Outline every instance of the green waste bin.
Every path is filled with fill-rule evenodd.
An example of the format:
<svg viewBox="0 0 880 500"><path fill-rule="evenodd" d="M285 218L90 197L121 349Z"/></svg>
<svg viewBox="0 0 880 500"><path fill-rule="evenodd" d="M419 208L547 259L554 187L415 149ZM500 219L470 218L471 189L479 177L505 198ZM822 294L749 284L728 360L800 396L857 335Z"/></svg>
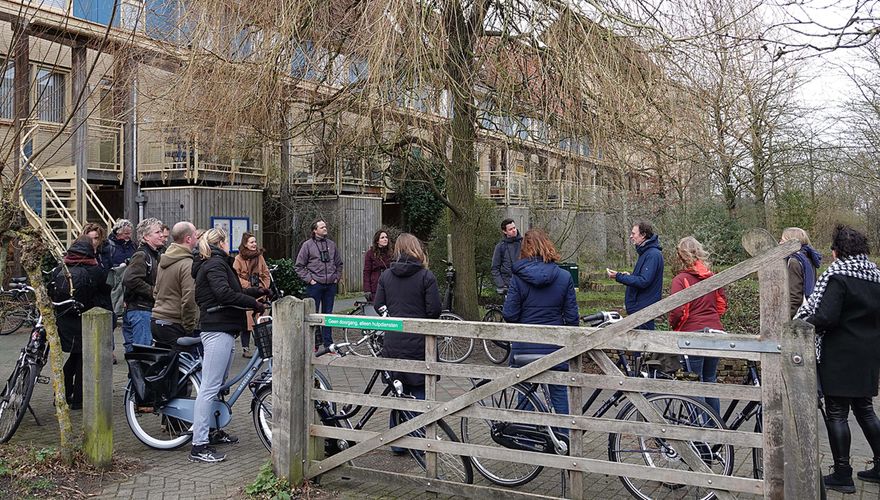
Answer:
<svg viewBox="0 0 880 500"><path fill-rule="evenodd" d="M580 289L579 288L579 266L575 263L558 263L559 267L569 272L571 276L576 290Z"/></svg>

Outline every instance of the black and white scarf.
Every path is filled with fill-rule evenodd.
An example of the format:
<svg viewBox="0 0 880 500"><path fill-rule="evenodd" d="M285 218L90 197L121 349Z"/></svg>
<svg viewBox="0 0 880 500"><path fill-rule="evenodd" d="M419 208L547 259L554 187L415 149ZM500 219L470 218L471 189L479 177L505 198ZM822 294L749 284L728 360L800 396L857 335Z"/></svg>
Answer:
<svg viewBox="0 0 880 500"><path fill-rule="evenodd" d="M821 274L812 293L807 300L797 311L795 318L804 319L811 317L815 314L821 301L830 278L835 275L848 276L880 284L880 270L875 263L869 261L865 253L844 258L835 260L826 271ZM823 335L817 332L816 342L817 362L820 362Z"/></svg>

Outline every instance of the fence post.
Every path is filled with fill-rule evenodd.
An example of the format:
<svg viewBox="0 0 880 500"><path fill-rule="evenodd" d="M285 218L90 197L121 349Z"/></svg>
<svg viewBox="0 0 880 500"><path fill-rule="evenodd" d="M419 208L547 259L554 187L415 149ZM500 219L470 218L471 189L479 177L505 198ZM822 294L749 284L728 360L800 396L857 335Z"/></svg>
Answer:
<svg viewBox="0 0 880 500"><path fill-rule="evenodd" d="M786 325L782 338L782 368L784 385L783 411L784 417L783 429L785 466L784 483L785 498L819 498L820 466L818 452L818 411L815 336L814 326L801 320L794 320Z"/></svg>
<svg viewBox="0 0 880 500"><path fill-rule="evenodd" d="M304 477L304 470L306 435L308 423L302 419L302 407L304 403L302 374L307 363L306 356L311 354L303 351L303 336L307 333L304 327L304 302L295 297L284 297L273 303L273 340L272 421L272 463L275 474L280 478L285 478L294 486L302 485Z"/></svg>
<svg viewBox="0 0 880 500"><path fill-rule="evenodd" d="M84 439L83 446L85 454L90 463L99 468L107 468L111 465L113 445L113 431L112 414L113 392L112 337L113 332L111 311L96 306L82 314L83 412Z"/></svg>

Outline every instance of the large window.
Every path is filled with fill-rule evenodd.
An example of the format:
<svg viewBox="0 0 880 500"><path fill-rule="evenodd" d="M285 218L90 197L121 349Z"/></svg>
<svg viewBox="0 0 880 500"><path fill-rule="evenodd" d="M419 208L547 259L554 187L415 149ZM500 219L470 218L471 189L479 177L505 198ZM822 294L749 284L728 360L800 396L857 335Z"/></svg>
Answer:
<svg viewBox="0 0 880 500"><path fill-rule="evenodd" d="M42 121L55 122L60 122L64 121L65 113L65 75L46 69L37 70L36 103L37 118Z"/></svg>
<svg viewBox="0 0 880 500"><path fill-rule="evenodd" d="M104 25L118 26L120 17L119 8L120 0L73 0L73 15L78 18L83 19Z"/></svg>
<svg viewBox="0 0 880 500"><path fill-rule="evenodd" d="M2 80L0 83L0 118L5 119L14 119L14 64L10 61L6 63L0 64L0 68L5 67Z"/></svg>

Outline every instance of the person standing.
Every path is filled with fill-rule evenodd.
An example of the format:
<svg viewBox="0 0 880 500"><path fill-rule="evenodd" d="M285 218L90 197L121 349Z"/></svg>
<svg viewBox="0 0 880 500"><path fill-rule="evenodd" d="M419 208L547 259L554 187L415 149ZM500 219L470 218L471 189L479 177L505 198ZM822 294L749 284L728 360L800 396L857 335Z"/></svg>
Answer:
<svg viewBox="0 0 880 500"><path fill-rule="evenodd" d="M311 237L302 244L295 262L295 269L300 278L307 284L306 291L307 295L315 301L317 311L324 314L332 314L334 301L337 290L337 285L343 269L343 262L339 254L335 243L327 237L328 229L326 222L319 218L311 226ZM329 347L332 343L332 328L324 326L322 330L322 339L324 347Z"/></svg>
<svg viewBox="0 0 880 500"><path fill-rule="evenodd" d="M795 318L804 319L815 326L819 340L817 344L817 365L820 387L825 403L825 422L833 459L833 473L823 477L826 488L846 493L855 493L850 462L851 437L848 418L851 409L873 452L873 467L856 475L861 480L880 483L880 424L873 408L873 397L877 395L880 376L880 270L875 263L868 260L869 247L866 235L846 225L837 225L833 233L831 250L834 261L818 280L806 303L799 308Z"/></svg>
<svg viewBox="0 0 880 500"><path fill-rule="evenodd" d="M723 289L719 289L672 310L669 315L670 330L685 332L695 332L707 328L724 330L720 319L727 309L727 298ZM680 240L676 248L677 255L682 265L681 271L675 276L671 284L670 294L674 294L698 283L714 275L709 268L709 255L700 242L689 236ZM701 382L715 383L717 379L718 358L691 355L686 357L685 369L699 376ZM705 398L706 402L720 415L720 401L716 398Z"/></svg>
<svg viewBox="0 0 880 500"><path fill-rule="evenodd" d="M797 311L813 291L818 274L818 269L821 265L822 255L811 246L809 237L805 230L795 227L784 228L780 241L780 244L793 239L798 240L801 244L801 249L787 258L788 278L790 309L790 317L794 317Z"/></svg>
<svg viewBox="0 0 880 500"><path fill-rule="evenodd" d="M109 295L105 269L97 262L93 240L87 235L82 235L74 242L64 256L63 263L55 268L52 274L53 289L52 300L58 302L73 299L83 305L82 310L67 305L56 309L56 319L63 352L68 352L69 356L63 367L65 398L71 409L76 410L82 409L83 398L82 375L83 371L82 354L82 312L100 305L96 302L101 296Z"/></svg>
<svg viewBox="0 0 880 500"><path fill-rule="evenodd" d="M438 286L435 275L428 269L428 259L419 240L412 234L402 233L395 242L394 258L388 270L382 273L379 279L373 304L377 311L386 306L388 315L396 317L434 319L439 318L442 309ZM386 331L384 339L382 357L423 361L425 357L425 338L421 335L403 332ZM393 377L402 383L404 392L418 399L425 399L425 384L424 375L400 372L394 372ZM405 453L404 449L392 447L392 451L397 454Z"/></svg>
<svg viewBox="0 0 880 500"><path fill-rule="evenodd" d="M119 219L113 226L110 232L108 239L110 262L111 268L116 268L123 264L127 263L137 249L137 245L131 240L133 233L133 224L127 219Z"/></svg>
<svg viewBox="0 0 880 500"><path fill-rule="evenodd" d="M239 251L234 260L233 267L237 274L243 289L254 287L262 288L268 290L270 286L270 278L269 269L263 255L265 250L258 247L256 237L248 231L242 235ZM251 358L250 345L250 338L254 328L254 319L249 313L247 317L248 323L247 329L241 333L242 356L246 358Z"/></svg>
<svg viewBox="0 0 880 500"><path fill-rule="evenodd" d="M151 311L154 305L153 287L156 281L159 259L159 250L164 240L162 228L162 222L154 218L148 218L139 223L137 229L138 239L141 243L125 269L123 280L125 307L122 329L125 351L130 353L133 344L152 346L151 323Z"/></svg>
<svg viewBox="0 0 880 500"><path fill-rule="evenodd" d="M383 229L380 229L374 234L372 246L364 253L363 280L364 294L365 298L368 302L372 302L376 293L380 276L384 271L390 267L394 248L387 231Z"/></svg>
<svg viewBox="0 0 880 500"><path fill-rule="evenodd" d="M567 326L576 326L580 323L574 284L571 274L563 270L557 265L560 255L546 233L540 229L530 229L522 240L520 259L513 264L510 284L502 312L505 321L509 323ZM560 349L560 346L540 343L511 342L510 364L515 367L517 356L528 354L548 354ZM561 414L569 414L567 387L550 384L551 402L556 413ZM568 370L568 362L557 366L563 370Z"/></svg>
<svg viewBox="0 0 880 500"><path fill-rule="evenodd" d="M632 227L630 239L635 246L638 254L637 262L632 273L622 272L606 269L608 277L626 286L625 295L625 307L627 314L632 314L652 304L661 300L664 265L664 261L658 235L654 234L653 226L645 221L639 221ZM638 329L655 330L655 323L653 319L637 327Z"/></svg>
<svg viewBox="0 0 880 500"><path fill-rule="evenodd" d="M504 291L508 288L512 275L512 266L520 257L520 251L523 239L520 235L513 219L507 218L501 222L502 239L496 244L493 254L491 270L491 274L497 291L503 295Z"/></svg>
<svg viewBox="0 0 880 500"><path fill-rule="evenodd" d="M246 312L231 305L263 313L265 307L253 297L262 295L264 291L258 288L243 290L229 257L229 245L226 232L218 227L206 231L198 243L199 256L193 264L191 272L195 281L196 301L199 307L199 328L204 352L202 362L201 385L195 400L192 447L188 457L189 461L211 463L223 461L226 456L208 445L235 444L239 439L221 430L210 431L213 420L211 406L226 378L231 364L235 338L247 328Z"/></svg>
<svg viewBox="0 0 880 500"><path fill-rule="evenodd" d="M199 244L195 237L196 227L189 222L182 221L175 224L171 231L172 242L159 260L156 283L153 289L154 305L152 309L150 327L152 336L157 346L172 349L180 349L176 343L178 338L193 335L198 323L199 311L195 299L195 286L192 271L194 259L193 250Z"/></svg>

